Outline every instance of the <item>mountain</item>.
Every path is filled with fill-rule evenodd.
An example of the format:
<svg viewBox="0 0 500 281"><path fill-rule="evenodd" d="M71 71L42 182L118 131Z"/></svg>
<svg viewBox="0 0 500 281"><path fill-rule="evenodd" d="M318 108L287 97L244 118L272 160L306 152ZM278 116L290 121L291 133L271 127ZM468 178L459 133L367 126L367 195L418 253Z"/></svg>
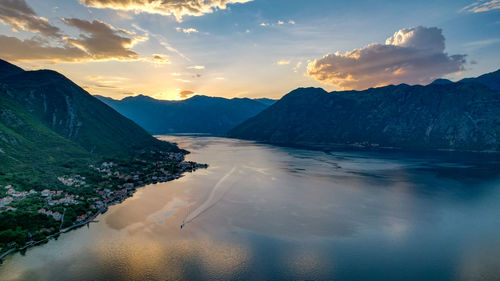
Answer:
<svg viewBox="0 0 500 281"><path fill-rule="evenodd" d="M64 76L56 72L47 70L33 71L25 71L0 59L0 183L30 185L31 180L39 184L55 179L55 175L62 175L61 171L88 165L93 160L114 157L131 157L145 150L180 151L175 145L157 140L136 124L89 94Z"/></svg>
<svg viewBox="0 0 500 281"><path fill-rule="evenodd" d="M475 78L466 78L459 81L459 82L466 83L477 83L482 84L493 90L498 91L500 91L500 69L497 71L485 74Z"/></svg>
<svg viewBox="0 0 500 281"><path fill-rule="evenodd" d="M274 104L277 100L266 98L258 98L256 99L252 99L254 100L264 104L268 106L270 106Z"/></svg>
<svg viewBox="0 0 500 281"><path fill-rule="evenodd" d="M6 77L7 76L24 72L24 70L16 66L5 61L0 59L0 78Z"/></svg>
<svg viewBox="0 0 500 281"><path fill-rule="evenodd" d="M134 121L151 133L155 134L178 133L205 133L217 135L225 134L230 129L247 119L257 114L274 102L274 100L266 99L258 99L254 100L246 98L238 98L228 99L217 97L212 97L197 95L185 100L177 101L173 101L157 100L147 96L141 95L131 97L127 97L121 100L115 100L107 97L95 96L120 113Z"/></svg>
<svg viewBox="0 0 500 281"><path fill-rule="evenodd" d="M0 79L0 83L5 85L5 97L18 102L24 110L29 112L46 126L58 134L78 144L91 153L110 154L114 153L121 154L145 147L168 148L170 144L157 140L132 121L122 116L114 110L85 91L77 85L59 73L48 70L40 70L38 71L16 71L11 75L7 75Z"/></svg>
<svg viewBox="0 0 500 281"><path fill-rule="evenodd" d="M345 91L328 93L322 89L314 88L299 88L286 95L279 101L256 116L235 127L227 134L231 137L288 145L328 145L384 147L411 149L443 149L485 151L500 151L500 94L479 83L460 83L433 84L425 86L413 86L403 85L373 88L362 91Z"/></svg>
<svg viewBox="0 0 500 281"><path fill-rule="evenodd" d="M432 83L432 84L437 85L443 85L450 84L454 83L452 81L447 79L440 78L435 80Z"/></svg>

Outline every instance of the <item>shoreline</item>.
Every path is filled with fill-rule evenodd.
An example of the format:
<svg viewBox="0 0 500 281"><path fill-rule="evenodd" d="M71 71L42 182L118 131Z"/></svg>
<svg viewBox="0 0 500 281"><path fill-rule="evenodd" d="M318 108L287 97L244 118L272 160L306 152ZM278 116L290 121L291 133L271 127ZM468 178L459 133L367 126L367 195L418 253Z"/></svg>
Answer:
<svg viewBox="0 0 500 281"><path fill-rule="evenodd" d="M111 205L112 206L117 205L123 202L127 199L133 196L137 189L146 187L146 186L159 183L168 182L179 179L187 172L193 172L199 168L198 166L196 169L172 175L172 178L166 180L160 181L161 180L151 182L151 183L140 186L134 187L131 192L127 192L127 197L123 198L123 200L117 199L108 203L105 207L101 208L93 215L84 221L77 223L60 230L56 233L51 234L41 240L36 241L32 241L28 243L22 247L18 248L11 248L1 253L0 254L0 267L2 266L5 258L14 253L25 250L43 243L48 241L53 238L60 235L89 224L93 222L98 222L94 220L100 215L105 213ZM207 168L209 166L203 163L202 166L203 168Z"/></svg>
<svg viewBox="0 0 500 281"><path fill-rule="evenodd" d="M237 140L250 141L258 144L271 145L279 147L295 148L300 149L330 152L337 151L342 152L346 151L361 152L391 152L414 153L421 153L428 154L439 153L444 154L448 153L461 154L484 155L500 156L500 150L473 150L445 148L422 148L381 146L374 144L354 144L332 143L304 142L298 142L294 143L288 142L279 142L237 137L226 135L222 138L234 139Z"/></svg>

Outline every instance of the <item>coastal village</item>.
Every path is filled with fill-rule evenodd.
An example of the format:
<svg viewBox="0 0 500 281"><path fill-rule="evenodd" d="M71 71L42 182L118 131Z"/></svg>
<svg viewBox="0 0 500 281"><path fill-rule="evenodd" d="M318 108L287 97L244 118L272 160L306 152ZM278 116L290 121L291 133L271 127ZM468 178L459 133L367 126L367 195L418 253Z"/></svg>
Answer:
<svg viewBox="0 0 500 281"><path fill-rule="evenodd" d="M157 154L153 159L162 159L151 162L151 158L135 159L133 165L116 163L112 161L107 161L96 164L89 164L89 171L87 176L79 174L71 175L63 175L57 178L60 185L56 188L26 191L12 185L2 186L0 192L0 214L21 212L42 216L40 220L46 222L35 230L26 233L28 239L17 239L17 241L4 241L0 235L0 260L2 254L13 249L18 249L36 244L51 237L91 222L100 214L105 212L109 206L119 203L133 195L137 188L150 184L168 181L181 177L184 172L191 172L200 168L207 168L207 164L199 164L194 162L184 161L184 153L178 152L150 152L156 154L161 153L159 158Z"/></svg>

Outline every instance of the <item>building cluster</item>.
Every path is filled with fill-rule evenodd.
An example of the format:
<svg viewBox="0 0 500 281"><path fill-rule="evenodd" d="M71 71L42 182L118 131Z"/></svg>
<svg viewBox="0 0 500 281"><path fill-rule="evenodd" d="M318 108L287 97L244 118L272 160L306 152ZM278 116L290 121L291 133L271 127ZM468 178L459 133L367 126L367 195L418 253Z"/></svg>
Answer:
<svg viewBox="0 0 500 281"><path fill-rule="evenodd" d="M98 165L92 165L94 164L89 165L89 167L97 171L97 172L105 174L111 176L112 174L111 168L115 166L116 166L116 164L112 162L102 162L100 166Z"/></svg>
<svg viewBox="0 0 500 281"><path fill-rule="evenodd" d="M25 198L29 195L37 194L37 192L33 190L28 191L30 192L22 191L17 191L12 185L8 185L4 187L5 191L5 197L1 198L0 199L0 212L7 211L13 211L17 209L10 206L8 205L15 201L21 200Z"/></svg>
<svg viewBox="0 0 500 281"><path fill-rule="evenodd" d="M63 191L60 190L56 191L46 189L42 191L41 192L41 196L43 197L47 197L58 196L62 195Z"/></svg>
<svg viewBox="0 0 500 281"><path fill-rule="evenodd" d="M50 210L46 210L45 208L42 208L38 210L39 215L40 214L44 214L44 215L53 217L54 220L59 221L62 219L62 214L56 211L54 212Z"/></svg>
<svg viewBox="0 0 500 281"><path fill-rule="evenodd" d="M71 211L72 224L67 228L77 227L86 223L101 213L105 212L109 206L121 202L132 195L137 188L149 184L172 180L181 177L182 172L190 172L202 167L206 169L207 165L184 161L184 153L156 152L161 154L162 159L158 161L137 160L145 164L133 169L120 169L114 162L106 162L96 165L90 165L89 167L100 174L101 178L91 190L86 178L80 175L62 176L57 178L64 186L71 187L66 191L45 189L39 192L32 190L28 192L24 191L17 191L10 185L0 189L0 201L0 213L6 211L13 211L17 210L9 204L17 200L21 200L33 194L37 194L35 205L28 204L31 211L50 217L57 221L63 221L68 209L77 207L70 205L82 204L89 207L84 214L79 213L75 220ZM84 196L69 193L73 188L85 188ZM50 232L54 229L47 229L42 227L39 232ZM65 211L62 215L60 205L64 205ZM14 204L15 207L23 208L21 204Z"/></svg>
<svg viewBox="0 0 500 281"><path fill-rule="evenodd" d="M82 176L78 175L76 175L72 177L65 177L67 176L62 177L58 177L57 179L66 186L80 187L84 186L86 187L90 186L85 182L86 178Z"/></svg>
<svg viewBox="0 0 500 281"><path fill-rule="evenodd" d="M125 188L118 190L112 191L108 189L101 190L97 192L100 197L94 197L89 200L95 201L91 206L91 208L101 210L107 209L107 207L116 203L121 202L132 195L134 191L133 184L129 189Z"/></svg>
<svg viewBox="0 0 500 281"><path fill-rule="evenodd" d="M78 204L77 198L78 200L80 196L67 193L65 193L61 190L57 190L57 191L45 189L45 190L41 191L41 196L44 197L48 205L50 206L65 205L65 206L73 204ZM60 197L58 198L52 198L54 197Z"/></svg>
<svg viewBox="0 0 500 281"><path fill-rule="evenodd" d="M53 199L55 200L50 199L46 201L49 206L64 205L78 204L78 201L74 199L77 197L78 197L78 194L75 198L75 195L66 195L65 197L58 199Z"/></svg>

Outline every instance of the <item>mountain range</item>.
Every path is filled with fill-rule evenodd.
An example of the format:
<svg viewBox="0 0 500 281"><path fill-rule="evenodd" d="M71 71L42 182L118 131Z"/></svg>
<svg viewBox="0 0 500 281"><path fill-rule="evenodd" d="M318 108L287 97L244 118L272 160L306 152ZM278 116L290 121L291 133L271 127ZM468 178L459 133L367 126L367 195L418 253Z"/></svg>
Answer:
<svg viewBox="0 0 500 281"><path fill-rule="evenodd" d="M448 80L440 79L427 86L394 85L360 91L338 91L329 93L319 88L299 88L286 95L280 100L259 114L247 120L230 131L227 136L232 137L286 145L354 146L359 147L385 147L407 149L429 149L487 151L500 151L500 94L499 90L500 70L474 78L465 79L455 83Z"/></svg>
<svg viewBox="0 0 500 281"><path fill-rule="evenodd" d="M476 83L481 84L486 86L492 90L496 91L500 91L500 69L496 71L482 75L474 78L465 78L455 83ZM455 82L453 82L447 79L443 79L441 78L436 80L431 83L432 84L451 84Z"/></svg>
<svg viewBox="0 0 500 281"><path fill-rule="evenodd" d="M197 95L185 100L175 101L158 100L144 95L123 98L122 101L100 96L95 96L120 113L134 121L149 132L153 134L186 133L205 133L215 135L223 135L232 128L251 117L254 116L275 102L275 100L265 99L234 98L230 99Z"/></svg>

